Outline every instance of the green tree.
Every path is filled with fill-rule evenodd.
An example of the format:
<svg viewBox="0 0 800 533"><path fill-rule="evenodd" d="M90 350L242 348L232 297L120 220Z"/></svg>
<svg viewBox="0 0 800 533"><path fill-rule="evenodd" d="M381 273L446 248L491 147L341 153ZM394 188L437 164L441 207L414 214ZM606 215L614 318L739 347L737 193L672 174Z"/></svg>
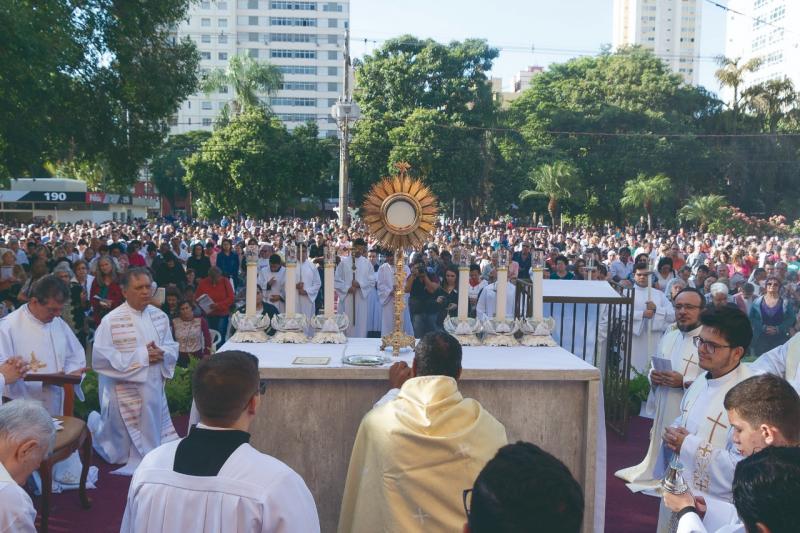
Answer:
<svg viewBox="0 0 800 533"><path fill-rule="evenodd" d="M551 164L543 164L532 172L529 178L535 189L522 191L519 196L522 201L532 197L546 197L548 201L547 208L554 228L556 224L556 215L558 211L558 204L560 200L571 198L574 192L580 189L580 180L577 170L569 163L562 161L557 161Z"/></svg>
<svg viewBox="0 0 800 533"><path fill-rule="evenodd" d="M219 122L222 124L227 123L231 115L238 116L250 107L261 106L269 108L268 103L263 101L259 95L263 93L270 95L275 93L280 87L282 80L282 75L278 68L271 64L259 62L249 56L237 55L230 59L225 69L215 69L210 72L200 86L204 92L209 93L229 87L233 88L232 98L221 110Z"/></svg>
<svg viewBox="0 0 800 533"><path fill-rule="evenodd" d="M652 229L652 216L654 207L659 204L664 202L668 196L672 193L672 182L666 175L660 174L650 177L644 174L639 174L636 179L626 181L620 203L623 208L643 208L647 216L648 229Z"/></svg>
<svg viewBox="0 0 800 533"><path fill-rule="evenodd" d="M167 122L182 100L196 89L197 50L190 40L175 41L169 30L185 18L191 0L164 0L157 2L125 2L118 0L87 0L82 2L11 0L0 4L0 61L4 67L0 79L0 179L23 175L42 176L45 161L103 168L102 186L107 189L124 188L135 181L140 167L162 143L168 130Z"/></svg>
<svg viewBox="0 0 800 533"><path fill-rule="evenodd" d="M701 229L707 228L709 224L719 219L722 210L727 204L725 197L717 194L710 194L701 196L693 196L688 201L678 212L679 219L683 221L695 222Z"/></svg>
<svg viewBox="0 0 800 533"><path fill-rule="evenodd" d="M744 81L745 74L756 72L763 63L763 58L755 57L743 63L741 57L731 58L720 56L716 59L719 67L715 72L715 77L723 88L729 88L733 91L731 102L728 104L732 112L732 131L736 133L741 112L743 96L740 89Z"/></svg>
<svg viewBox="0 0 800 533"><path fill-rule="evenodd" d="M777 133L780 122L797 113L797 107L800 100L800 96L795 90L792 81L787 78L770 80L750 87L743 92L743 98L747 107L762 123L765 130L770 133Z"/></svg>
<svg viewBox="0 0 800 533"><path fill-rule="evenodd" d="M149 167L152 180L161 195L174 205L176 198L185 196L187 192L183 179L186 173L182 161L201 148L202 144L212 136L210 132L200 130L170 136L151 161Z"/></svg>

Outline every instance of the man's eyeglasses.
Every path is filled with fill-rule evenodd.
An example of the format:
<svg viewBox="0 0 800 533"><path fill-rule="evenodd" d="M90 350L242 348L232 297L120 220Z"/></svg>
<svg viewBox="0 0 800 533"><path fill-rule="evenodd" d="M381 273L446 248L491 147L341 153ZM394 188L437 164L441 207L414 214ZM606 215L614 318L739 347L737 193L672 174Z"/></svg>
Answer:
<svg viewBox="0 0 800 533"><path fill-rule="evenodd" d="M703 306L694 305L690 304L677 304L673 306L676 311L687 310L691 311L695 309L699 309Z"/></svg>
<svg viewBox="0 0 800 533"><path fill-rule="evenodd" d="M473 488L463 490L462 496L463 504L466 516L469 520Z"/></svg>
<svg viewBox="0 0 800 533"><path fill-rule="evenodd" d="M699 336L695 336L693 339L693 345L700 350L704 345L709 354L714 354L718 348L732 348L732 345L723 345L708 341Z"/></svg>

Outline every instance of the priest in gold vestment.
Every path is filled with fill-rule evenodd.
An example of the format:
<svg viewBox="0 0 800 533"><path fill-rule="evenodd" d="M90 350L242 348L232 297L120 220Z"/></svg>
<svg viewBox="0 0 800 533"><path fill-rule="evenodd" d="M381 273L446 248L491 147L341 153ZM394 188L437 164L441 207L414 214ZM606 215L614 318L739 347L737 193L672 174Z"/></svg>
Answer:
<svg viewBox="0 0 800 533"><path fill-rule="evenodd" d="M397 362L390 371L390 381L394 387L363 419L356 437L350 461L341 510L338 531L342 533L461 531L465 518L461 491L470 487L483 467L507 441L505 428L475 400L462 398L456 383L461 373L461 347L453 337L443 332L433 332L424 336L417 346L412 368Z"/></svg>

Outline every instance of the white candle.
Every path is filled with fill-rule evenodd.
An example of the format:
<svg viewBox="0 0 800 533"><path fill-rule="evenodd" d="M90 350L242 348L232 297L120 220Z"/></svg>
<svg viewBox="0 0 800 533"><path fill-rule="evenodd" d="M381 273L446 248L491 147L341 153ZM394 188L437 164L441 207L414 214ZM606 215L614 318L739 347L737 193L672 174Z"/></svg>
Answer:
<svg viewBox="0 0 800 533"><path fill-rule="evenodd" d="M246 315L251 317L256 315L256 300L258 292L257 279L257 263L248 260L246 267L246 310L245 308Z"/></svg>
<svg viewBox="0 0 800 533"><path fill-rule="evenodd" d="M334 264L329 261L326 261L324 267L324 318L332 318L334 315L334 272L335 268Z"/></svg>
<svg viewBox="0 0 800 533"><path fill-rule="evenodd" d="M458 319L465 322L468 318L468 286L469 268L466 266L460 266L459 269L458 296Z"/></svg>
<svg viewBox="0 0 800 533"><path fill-rule="evenodd" d="M286 298L286 304L285 313L288 317L292 317L296 311L297 290L296 287L296 264L292 263L287 263L286 268L285 286Z"/></svg>
<svg viewBox="0 0 800 533"><path fill-rule="evenodd" d="M496 318L499 322L505 320L506 314L506 303L507 285L508 273L507 268L498 268L496 287Z"/></svg>
<svg viewBox="0 0 800 533"><path fill-rule="evenodd" d="M533 316L534 320L543 320L543 269L539 268L533 268Z"/></svg>

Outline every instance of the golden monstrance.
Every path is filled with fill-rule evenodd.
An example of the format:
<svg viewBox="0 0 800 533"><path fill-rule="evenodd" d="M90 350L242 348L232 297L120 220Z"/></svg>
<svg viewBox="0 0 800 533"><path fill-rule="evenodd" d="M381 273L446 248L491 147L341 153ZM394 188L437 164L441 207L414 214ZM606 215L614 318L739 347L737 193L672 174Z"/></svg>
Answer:
<svg viewBox="0 0 800 533"><path fill-rule="evenodd" d="M398 356L401 347L414 347L414 338L405 334L401 324L404 305L404 251L410 248L421 249L428 235L432 233L437 213L437 199L430 189L421 182L408 176L409 164L401 161L394 166L399 171L397 176L385 178L373 186L366 198L363 206L364 212L363 219L372 235L377 239L381 246L394 251L395 271L394 330L390 335L382 337L381 351L390 345L393 350L393 356Z"/></svg>

